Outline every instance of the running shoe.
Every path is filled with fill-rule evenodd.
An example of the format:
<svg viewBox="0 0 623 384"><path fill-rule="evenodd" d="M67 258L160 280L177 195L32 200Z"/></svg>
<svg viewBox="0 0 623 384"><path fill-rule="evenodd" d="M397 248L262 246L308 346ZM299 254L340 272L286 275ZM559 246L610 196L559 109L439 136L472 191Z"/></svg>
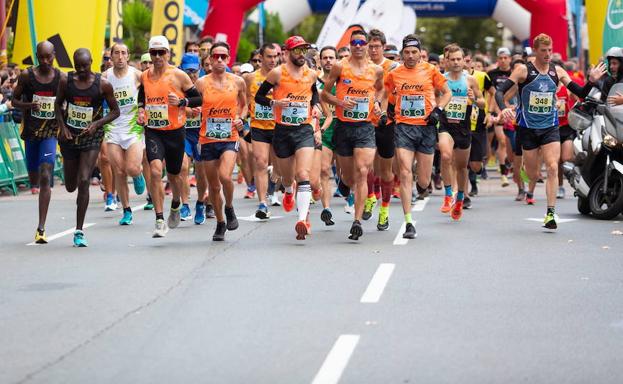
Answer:
<svg viewBox="0 0 623 384"><path fill-rule="evenodd" d="M193 175L188 178L188 180L189 186L194 188L195 186L196 188L196 179L195 175Z"/></svg>
<svg viewBox="0 0 623 384"><path fill-rule="evenodd" d="M216 217L214 209L212 205L210 204L206 204L206 208L205 209L206 213L205 214L208 219L214 218Z"/></svg>
<svg viewBox="0 0 623 384"><path fill-rule="evenodd" d="M206 219L206 209L205 205L201 202L197 201L196 203L195 210L194 222L196 225L200 225L204 223Z"/></svg>
<svg viewBox="0 0 623 384"><path fill-rule="evenodd" d="M471 199L467 196L465 196L463 202L463 208L466 209L471 209L472 205L472 203Z"/></svg>
<svg viewBox="0 0 623 384"><path fill-rule="evenodd" d="M278 197L276 194L272 194L267 196L267 200L268 200L270 205L273 206L281 206L281 202L280 202Z"/></svg>
<svg viewBox="0 0 623 384"><path fill-rule="evenodd" d="M308 227L306 222L301 220L302 221L298 221L295 225L295 230L297 234L296 239L299 240L305 240L306 236L308 233Z"/></svg>
<svg viewBox="0 0 623 384"><path fill-rule="evenodd" d="M477 183L472 183L471 185L471 189L468 195L472 197L477 196L479 191L478 188Z"/></svg>
<svg viewBox="0 0 623 384"><path fill-rule="evenodd" d="M88 243L86 239L85 240L84 232L81 230L76 230L74 233L73 242L73 246L76 247L87 247Z"/></svg>
<svg viewBox="0 0 623 384"><path fill-rule="evenodd" d="M415 239L417 236L416 230L413 224L411 223L407 223L405 227L405 231L402 236L403 238L410 239Z"/></svg>
<svg viewBox="0 0 623 384"><path fill-rule="evenodd" d="M287 191L284 195L283 202L282 201L283 208L285 212L289 212L293 210L295 203L294 197L294 193L287 193Z"/></svg>
<svg viewBox="0 0 623 384"><path fill-rule="evenodd" d="M141 173L139 176L133 178L133 182L134 190L137 195L141 195L145 190L146 185L144 177Z"/></svg>
<svg viewBox="0 0 623 384"><path fill-rule="evenodd" d="M226 228L230 231L236 230L239 226L239 224L233 207L229 207L225 206L225 210L224 208L227 223Z"/></svg>
<svg viewBox="0 0 623 384"><path fill-rule="evenodd" d="M504 187L508 187L510 185L508 179L509 178L505 175L501 175L501 186Z"/></svg>
<svg viewBox="0 0 623 384"><path fill-rule="evenodd" d="M350 193L350 187L345 184L341 179L339 179L338 184L337 191L344 197L348 196Z"/></svg>
<svg viewBox="0 0 623 384"><path fill-rule="evenodd" d="M460 200L455 201L455 202L452 207L451 214L452 219L456 221L460 220L462 216L463 210L463 206L464 202Z"/></svg>
<svg viewBox="0 0 623 384"><path fill-rule="evenodd" d="M346 200L346 204L344 208L345 213L350 214L354 214L354 193L350 193L347 198Z"/></svg>
<svg viewBox="0 0 623 384"><path fill-rule="evenodd" d="M557 196L557 199L564 199L565 197L565 188L561 186L561 187L558 188Z"/></svg>
<svg viewBox="0 0 623 384"><path fill-rule="evenodd" d="M448 213L451 211L452 207L453 200L452 196L444 196L443 204L442 205L440 209L441 212L444 213Z"/></svg>
<svg viewBox="0 0 623 384"><path fill-rule="evenodd" d="M266 220L270 218L271 214L266 204L264 203L260 203L257 210L256 209L255 217L258 219L262 220Z"/></svg>
<svg viewBox="0 0 623 384"><path fill-rule="evenodd" d="M488 178L488 174L486 168L487 167L483 167L481 171L480 177L484 180L487 180Z"/></svg>
<svg viewBox="0 0 623 384"><path fill-rule="evenodd" d="M434 188L437 190L441 190L443 188L442 181L440 174L435 174L433 177Z"/></svg>
<svg viewBox="0 0 623 384"><path fill-rule="evenodd" d="M41 229L37 229L35 235L35 243L38 244L46 244L48 243L47 238L45 232L45 230Z"/></svg>
<svg viewBox="0 0 623 384"><path fill-rule="evenodd" d="M365 201L364 211L362 216L363 220L368 220L371 218L373 210L377 203L377 199L375 195L370 196L372 197L367 197Z"/></svg>
<svg viewBox="0 0 623 384"><path fill-rule="evenodd" d="M236 181L237 179L237 184L242 184L244 181L245 180L243 175L241 171L240 170L239 168L237 177Z"/></svg>
<svg viewBox="0 0 623 384"><path fill-rule="evenodd" d="M188 204L182 204L182 206L180 210L180 216L181 221L188 221L192 219L192 214L190 208Z"/></svg>
<svg viewBox="0 0 623 384"><path fill-rule="evenodd" d="M381 207L379 211L379 215L377 225L377 229L380 231L385 231L389 229L389 208L387 207Z"/></svg>
<svg viewBox="0 0 623 384"><path fill-rule="evenodd" d="M131 225L132 223L133 216L131 211L124 211L123 213L123 217L120 219L119 224L120 225Z"/></svg>
<svg viewBox="0 0 623 384"><path fill-rule="evenodd" d="M526 204L529 205L533 205L537 202L536 201L535 199L534 196L530 197L526 197Z"/></svg>
<svg viewBox="0 0 623 384"><path fill-rule="evenodd" d="M555 214L551 212L548 212L545 217L543 227L547 229L553 230L557 229L557 224L555 218Z"/></svg>
<svg viewBox="0 0 623 384"><path fill-rule="evenodd" d="M312 197L314 201L320 201L322 196L321 193L321 189L313 189L312 192Z"/></svg>
<svg viewBox="0 0 623 384"><path fill-rule="evenodd" d="M363 235L363 231L361 223L357 220L354 220L350 230L350 235L347 237L352 240L357 240Z"/></svg>
<svg viewBox="0 0 623 384"><path fill-rule="evenodd" d="M117 209L117 204L114 195L111 193L107 193L106 196L105 211L113 211Z"/></svg>
<svg viewBox="0 0 623 384"><path fill-rule="evenodd" d="M169 229L167 225L163 219L157 219L155 223L155 227L154 231L152 235L153 238L160 238L165 237Z"/></svg>
<svg viewBox="0 0 623 384"><path fill-rule="evenodd" d="M172 190L169 182L168 181L165 185L164 189L165 193L165 195L170 195L172 194Z"/></svg>
<svg viewBox="0 0 623 384"><path fill-rule="evenodd" d="M224 241L225 237L226 228L227 226L225 222L217 222L217 225L215 231L213 235L213 241Z"/></svg>
<svg viewBox="0 0 623 384"><path fill-rule="evenodd" d="M181 206L176 207L178 208L171 208L170 211L167 222L169 228L174 228L178 227L181 221L181 213L180 215Z"/></svg>
<svg viewBox="0 0 623 384"><path fill-rule="evenodd" d="M414 204L417 202L418 198L417 192L414 190L412 190L411 203Z"/></svg>
<svg viewBox="0 0 623 384"><path fill-rule="evenodd" d="M522 201L526 199L526 194L525 190L521 189L522 190L519 190L517 195L515 199L515 201Z"/></svg>
<svg viewBox="0 0 623 384"><path fill-rule="evenodd" d="M327 226L331 226L335 224L333 220L332 219L332 213L330 209L329 208L325 208L321 213L321 219L325 224Z"/></svg>
<svg viewBox="0 0 623 384"><path fill-rule="evenodd" d="M36 195L39 194L40 190L38 187L32 187L31 189L31 193L32 195Z"/></svg>
<svg viewBox="0 0 623 384"><path fill-rule="evenodd" d="M153 210L154 208L154 206L151 198L148 194L147 200L146 198L146 203L143 209L146 210Z"/></svg>
<svg viewBox="0 0 623 384"><path fill-rule="evenodd" d="M247 190L244 196L244 199L253 199L255 196L255 191L254 191L247 189Z"/></svg>

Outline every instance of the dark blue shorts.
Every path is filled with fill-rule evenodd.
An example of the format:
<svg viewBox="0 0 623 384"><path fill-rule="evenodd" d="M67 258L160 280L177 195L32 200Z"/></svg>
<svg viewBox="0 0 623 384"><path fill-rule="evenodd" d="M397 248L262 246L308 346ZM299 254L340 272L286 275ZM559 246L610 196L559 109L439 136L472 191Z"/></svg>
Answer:
<svg viewBox="0 0 623 384"><path fill-rule="evenodd" d="M38 171L40 165L46 163L54 165L55 161L57 144L57 140L55 137L38 140L40 139L29 139L25 140L25 150L27 169L30 172Z"/></svg>
<svg viewBox="0 0 623 384"><path fill-rule="evenodd" d="M199 128L187 128L185 131L186 135L185 136L185 153L195 161L200 161L200 148L198 144L199 136Z"/></svg>
<svg viewBox="0 0 623 384"><path fill-rule="evenodd" d="M204 144L201 145L201 150L200 161L207 161L218 160L224 152L228 151L232 151L237 153L239 149L239 141L233 142L216 142Z"/></svg>

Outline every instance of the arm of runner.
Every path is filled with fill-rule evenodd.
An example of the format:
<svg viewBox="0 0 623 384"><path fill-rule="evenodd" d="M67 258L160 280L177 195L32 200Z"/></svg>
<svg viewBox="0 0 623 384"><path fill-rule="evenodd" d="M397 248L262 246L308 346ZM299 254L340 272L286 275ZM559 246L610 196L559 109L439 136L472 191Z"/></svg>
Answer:
<svg viewBox="0 0 623 384"><path fill-rule="evenodd" d="M64 117L63 105L65 101L65 93L67 86L67 79L66 75L60 78L55 101L55 114L56 118L59 128L59 141L69 141L73 140L73 136L66 126L65 124Z"/></svg>
<svg viewBox="0 0 623 384"><path fill-rule="evenodd" d="M468 77L470 87L468 90L468 96L477 107L481 109L485 107L485 101L475 78L471 76Z"/></svg>
<svg viewBox="0 0 623 384"><path fill-rule="evenodd" d="M275 68L269 72L266 78L258 90L255 96L255 101L259 104L265 106L271 107L275 105L282 106L286 106L289 101L288 99L278 100L273 100L267 97L268 94L272 88L278 85L280 78L280 68Z"/></svg>
<svg viewBox="0 0 623 384"><path fill-rule="evenodd" d="M242 130L244 123L244 119L246 119L248 113L247 92L247 88L244 79L238 78L237 77L236 81L238 88L238 117L234 121L234 125L238 131Z"/></svg>
<svg viewBox="0 0 623 384"><path fill-rule="evenodd" d="M339 100L337 97L331 94L331 90L335 85L337 80L341 74L342 67L340 63L335 63L331 69L325 80L325 86L320 96L322 100L329 104L341 107L348 110L352 109L356 106L356 102L352 100L344 101Z"/></svg>
<svg viewBox="0 0 623 384"><path fill-rule="evenodd" d="M519 84L527 79L527 69L526 65L522 65L517 66L510 76L505 82L500 85L495 94L495 100L497 105L501 111L501 117L506 120L514 120L515 116L514 106L507 106L505 100L505 95L515 84Z"/></svg>
<svg viewBox="0 0 623 384"><path fill-rule="evenodd" d="M31 109L35 111L39 111L39 103L33 102L28 102L22 101L23 87L29 80L27 71L22 71L19 76L18 80L13 92L13 97L12 102L14 107L25 111Z"/></svg>
<svg viewBox="0 0 623 384"><path fill-rule="evenodd" d="M118 118L120 116L120 112L118 104L116 99L114 95L114 91L112 86L106 79L101 79L100 88L109 107L109 113L101 119L91 122L87 127L83 135L93 135L96 131L98 129Z"/></svg>
<svg viewBox="0 0 623 384"><path fill-rule="evenodd" d="M323 124L319 129L323 132L330 126L333 121L333 115L331 110L329 106L326 102L322 101L321 101L320 105L322 112L325 117L325 120Z"/></svg>
<svg viewBox="0 0 623 384"><path fill-rule="evenodd" d="M602 62L596 66L592 66L589 72L589 78L587 83L583 87L571 80L567 72L563 69L559 67L556 67L558 77L560 82L570 91L574 94L581 98L587 97L590 91L603 76L607 73L605 64Z"/></svg>
<svg viewBox="0 0 623 384"><path fill-rule="evenodd" d="M379 67L376 74L377 76L375 84L375 101L374 105L375 111L378 115L382 116L386 114L387 103L387 99L385 91L384 82L384 75L383 68Z"/></svg>

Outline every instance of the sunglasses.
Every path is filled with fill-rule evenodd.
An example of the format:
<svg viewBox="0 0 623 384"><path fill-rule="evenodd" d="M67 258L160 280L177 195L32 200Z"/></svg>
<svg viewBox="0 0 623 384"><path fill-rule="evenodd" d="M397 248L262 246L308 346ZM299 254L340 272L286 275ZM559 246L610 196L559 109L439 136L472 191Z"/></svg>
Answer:
<svg viewBox="0 0 623 384"><path fill-rule="evenodd" d="M350 41L350 45L352 46L356 46L360 47L365 46L369 43L365 40L359 39L354 39Z"/></svg>
<svg viewBox="0 0 623 384"><path fill-rule="evenodd" d="M151 56L165 56L167 54L167 50L163 50L165 49L161 50L150 50L149 52Z"/></svg>
<svg viewBox="0 0 623 384"><path fill-rule="evenodd" d="M104 61L108 61L112 58L108 56L104 56L103 59Z"/></svg>
<svg viewBox="0 0 623 384"><path fill-rule="evenodd" d="M309 48L299 47L291 50L291 52L295 55L302 55L307 54Z"/></svg>
<svg viewBox="0 0 623 384"><path fill-rule="evenodd" d="M227 54L219 54L215 53L211 55L211 57L213 60L217 60L221 59L222 61L226 61L229 57L229 55Z"/></svg>
<svg viewBox="0 0 623 384"><path fill-rule="evenodd" d="M189 74L193 74L198 72L198 69L190 68L188 68L184 70L185 72Z"/></svg>

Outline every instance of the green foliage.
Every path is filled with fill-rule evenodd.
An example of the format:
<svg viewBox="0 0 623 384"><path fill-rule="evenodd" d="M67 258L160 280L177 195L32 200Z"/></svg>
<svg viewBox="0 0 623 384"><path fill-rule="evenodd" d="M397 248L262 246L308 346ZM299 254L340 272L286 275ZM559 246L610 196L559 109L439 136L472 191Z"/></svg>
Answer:
<svg viewBox="0 0 623 384"><path fill-rule="evenodd" d="M292 34L302 36L306 41L315 43L328 15L324 14L312 14L304 19L300 24L293 29Z"/></svg>
<svg viewBox="0 0 623 384"><path fill-rule="evenodd" d="M152 10L145 5L143 1L138 0L134 0L123 3L123 18L124 40L130 51L131 56L135 58L139 57L147 51L149 36L151 30L152 18Z"/></svg>
<svg viewBox="0 0 623 384"><path fill-rule="evenodd" d="M241 35L237 53L237 61L244 62L248 60L251 53L254 49L259 48L258 24L253 22L248 22L245 27ZM266 13L266 21L264 35L264 42L272 42L282 44L288 36L284 30L278 15L275 13Z"/></svg>
<svg viewBox="0 0 623 384"><path fill-rule="evenodd" d="M501 45L501 39L500 32L497 27L497 23L492 19L486 18L455 18L418 18L417 23L417 33L421 38L424 46L432 52L439 53L443 53L443 47L450 43L456 43L465 48L475 51L485 52L488 46L484 38L488 36L496 39L490 46L494 50Z"/></svg>

